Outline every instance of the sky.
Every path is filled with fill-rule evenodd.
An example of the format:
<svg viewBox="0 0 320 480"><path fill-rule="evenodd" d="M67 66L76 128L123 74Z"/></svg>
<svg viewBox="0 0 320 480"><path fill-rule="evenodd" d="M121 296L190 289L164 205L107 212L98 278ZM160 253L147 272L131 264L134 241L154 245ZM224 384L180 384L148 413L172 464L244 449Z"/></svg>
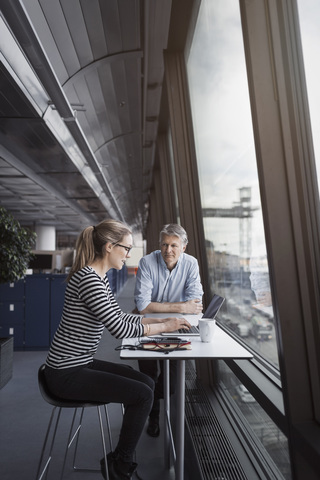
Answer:
<svg viewBox="0 0 320 480"><path fill-rule="evenodd" d="M238 0L202 0L201 6L187 67L195 135L202 204L204 208L212 207L229 208L239 201L239 189L243 187L251 187L252 200L250 205L256 209L252 223L252 250L261 256L266 253L260 198L249 97L239 6ZM320 91L317 59L319 55L320 39L320 0L298 0L302 40L316 161L320 172ZM213 241L216 249L223 249L232 254L239 254L239 219L211 219L205 221L206 236Z"/></svg>
<svg viewBox="0 0 320 480"><path fill-rule="evenodd" d="M203 0L188 62L188 74L192 106L202 202L203 208L210 207L229 208L239 201L239 189L243 187L251 187L251 206L259 209L252 223L252 242L263 245L262 251L265 252L264 233L261 212L259 186L256 163L244 51L238 2L232 0ZM223 248L230 253L239 255L239 219L214 219L205 222L206 233L214 243L216 249Z"/></svg>

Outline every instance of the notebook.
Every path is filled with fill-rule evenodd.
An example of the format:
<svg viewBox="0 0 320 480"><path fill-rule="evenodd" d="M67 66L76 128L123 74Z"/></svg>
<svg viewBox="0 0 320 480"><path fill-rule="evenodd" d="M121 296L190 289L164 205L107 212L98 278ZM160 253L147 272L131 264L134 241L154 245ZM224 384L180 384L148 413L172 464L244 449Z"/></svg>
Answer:
<svg viewBox="0 0 320 480"><path fill-rule="evenodd" d="M156 351L162 350L163 351L178 350L182 350L191 349L191 342L186 339L184 340L178 337L170 336L170 339L166 336L162 336L158 337L154 337L146 339L141 339L139 347L143 349L151 350Z"/></svg>
<svg viewBox="0 0 320 480"><path fill-rule="evenodd" d="M225 300L225 298L215 294L214 295L206 310L200 318L210 318L214 319L217 315ZM196 336L200 334L198 326L193 325L190 330L186 330L182 329L172 332L167 332L160 334L166 336ZM188 315L183 316L188 319Z"/></svg>

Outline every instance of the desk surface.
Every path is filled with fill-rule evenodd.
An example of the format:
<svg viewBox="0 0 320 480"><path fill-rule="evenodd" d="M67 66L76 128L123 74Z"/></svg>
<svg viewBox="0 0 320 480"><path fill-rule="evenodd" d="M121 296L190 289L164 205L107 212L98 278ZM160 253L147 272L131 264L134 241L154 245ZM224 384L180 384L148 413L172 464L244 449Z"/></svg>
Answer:
<svg viewBox="0 0 320 480"><path fill-rule="evenodd" d="M220 359L229 358L238 359L253 358L252 354L239 344L216 324L213 341L209 343L201 342L200 337L188 337L193 345L191 350L174 351L166 354L160 351L136 350L125 349L120 351L120 357L123 359L168 359L172 358L177 359L182 359L213 358ZM139 343L139 339L135 338L128 338L123 340L122 345L134 346Z"/></svg>

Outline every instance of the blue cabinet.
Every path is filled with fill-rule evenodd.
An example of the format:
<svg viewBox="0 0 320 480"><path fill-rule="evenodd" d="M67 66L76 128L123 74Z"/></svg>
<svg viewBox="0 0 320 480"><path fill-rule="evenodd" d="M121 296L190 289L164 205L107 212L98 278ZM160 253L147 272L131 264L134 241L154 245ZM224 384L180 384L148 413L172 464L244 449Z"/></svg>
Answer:
<svg viewBox="0 0 320 480"><path fill-rule="evenodd" d="M25 315L24 308L24 281L23 279L16 282L4 284L0 285L0 337L7 338L14 337L14 348L22 348L24 345L24 319Z"/></svg>
<svg viewBox="0 0 320 480"><path fill-rule="evenodd" d="M114 295L117 296L126 282L128 277L128 271L127 267L123 267L120 271L115 269L110 269L107 274L110 286L111 289Z"/></svg>
<svg viewBox="0 0 320 480"><path fill-rule="evenodd" d="M23 279L17 282L0 285L0 337L14 337L14 349L47 349L50 345L61 318L63 307L65 290L67 285L66 280L67 275L55 274L35 274L33 275L28 275ZM127 278L127 270L125 267L120 271L113 269L108 272L108 276L111 288L115 295L119 294Z"/></svg>
<svg viewBox="0 0 320 480"><path fill-rule="evenodd" d="M16 301L12 300L11 302L0 302L0 337L6 338L13 337L14 339L14 348L22 348L24 345L24 301Z"/></svg>
<svg viewBox="0 0 320 480"><path fill-rule="evenodd" d="M48 349L61 317L64 300L64 296L66 285L65 281L66 275L39 275L26 276L23 280L10 284L4 284L0 285L0 337L14 337L14 349Z"/></svg>
<svg viewBox="0 0 320 480"><path fill-rule="evenodd" d="M49 307L50 295L50 280L49 276L35 275L27 276L25 282L25 348L35 347L39 348L44 347L48 347L49 343L50 311Z"/></svg>
<svg viewBox="0 0 320 480"><path fill-rule="evenodd" d="M1 284L0 287L0 302L6 302L19 301L23 302L24 300L24 279L22 279L16 282Z"/></svg>
<svg viewBox="0 0 320 480"><path fill-rule="evenodd" d="M60 322L61 317L63 309L64 302L64 298L65 290L67 285L66 280L66 276L62 275L52 275L51 279L50 298L50 333L49 331L50 339L50 344L52 340L55 332Z"/></svg>
<svg viewBox="0 0 320 480"><path fill-rule="evenodd" d="M51 343L54 334L59 324L63 308L65 288L66 288L65 275L34 275L26 277L25 286L25 348L48 348Z"/></svg>

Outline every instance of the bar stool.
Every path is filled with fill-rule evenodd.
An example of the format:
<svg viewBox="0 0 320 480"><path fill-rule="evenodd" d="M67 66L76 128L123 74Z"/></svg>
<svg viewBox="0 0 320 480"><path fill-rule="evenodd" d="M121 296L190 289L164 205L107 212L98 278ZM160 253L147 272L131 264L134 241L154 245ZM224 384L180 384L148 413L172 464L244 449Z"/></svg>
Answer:
<svg viewBox="0 0 320 480"><path fill-rule="evenodd" d="M60 479L63 478L68 452L74 440L76 440L73 462L73 469L77 471L100 472L102 471L97 469L81 468L76 467L76 460L77 450L83 416L85 408L92 407L97 407L102 443L103 454L106 466L105 479L109 480L106 455L106 445L101 412L101 408L104 408L105 415L110 447L110 451L113 451L111 432L108 411L106 404L91 402L81 402L61 399L53 395L48 388L44 372L46 365L41 365L38 372L38 383L41 394L45 401L53 406L53 407L40 458L37 473L36 480L41 480L45 474L47 479L48 468L52 458L52 452L59 423L61 412L63 408L70 408L74 409L73 417L69 433ZM54 417L56 416L48 457L40 475L40 470L43 463L43 459L53 424ZM78 409L81 409L78 425L73 435L72 435Z"/></svg>

